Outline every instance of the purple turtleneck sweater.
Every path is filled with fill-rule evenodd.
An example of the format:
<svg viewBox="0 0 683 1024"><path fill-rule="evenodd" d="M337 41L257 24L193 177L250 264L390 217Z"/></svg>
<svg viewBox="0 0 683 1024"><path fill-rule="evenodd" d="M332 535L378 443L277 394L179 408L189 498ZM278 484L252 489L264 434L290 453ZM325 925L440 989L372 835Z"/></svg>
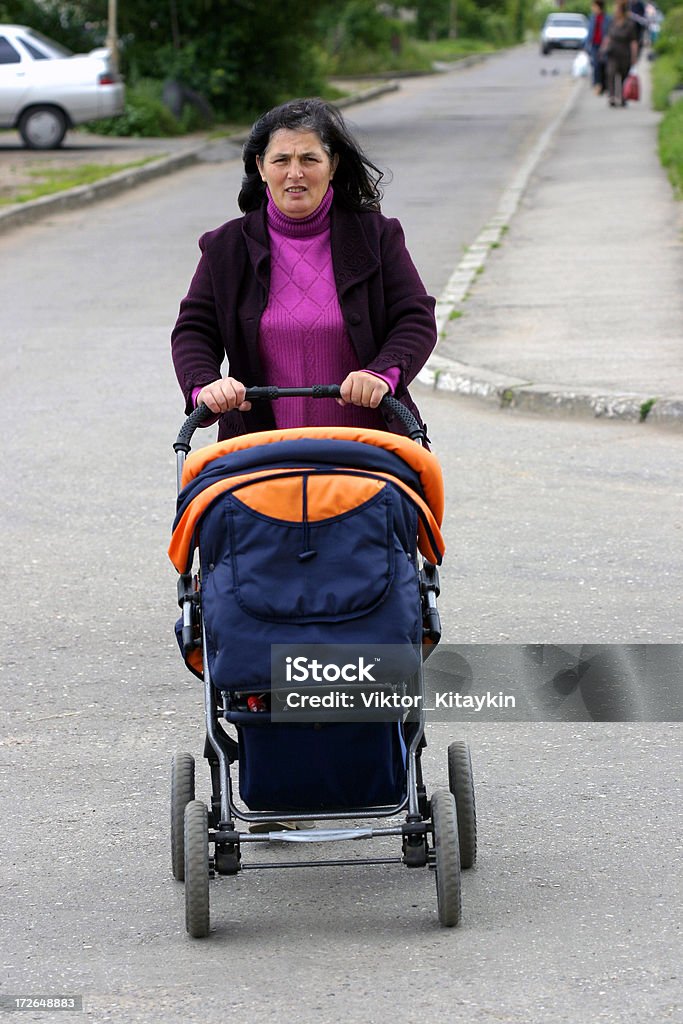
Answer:
<svg viewBox="0 0 683 1024"><path fill-rule="evenodd" d="M271 247L271 270L269 300L260 322L259 351L266 383L282 386L308 386L318 383L341 383L350 372L361 368L346 329L336 291L330 242L330 209L334 193L330 187L317 210L306 218L294 219L284 215L268 196L267 220ZM384 428L384 420L378 411L351 405L341 406L336 401L299 398L276 401L273 408L277 427L337 425ZM382 377L394 391L398 371L390 371Z"/></svg>

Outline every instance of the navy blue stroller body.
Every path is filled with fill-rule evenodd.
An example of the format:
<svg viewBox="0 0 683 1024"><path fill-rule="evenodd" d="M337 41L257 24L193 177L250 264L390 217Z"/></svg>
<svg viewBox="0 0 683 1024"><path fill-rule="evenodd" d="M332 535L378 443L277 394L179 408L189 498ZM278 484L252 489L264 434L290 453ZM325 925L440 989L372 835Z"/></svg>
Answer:
<svg viewBox="0 0 683 1024"><path fill-rule="evenodd" d="M460 921L460 868L475 862L476 824L469 750L462 741L449 746L449 787L428 798L420 769L425 727L423 659L439 638L437 565L442 557L443 484L437 459L420 444L421 429L400 402L383 400L406 423L414 438L361 428L301 428L246 435L190 452L189 440L205 409L190 416L176 443L179 495L169 555L178 571L181 618L175 630L188 667L204 681L207 734L205 751L212 777L211 808L194 799L194 759L188 754L175 755L172 771L172 863L174 876L186 882L186 928L194 936L209 932L208 877L261 866L241 856L247 845L260 842L316 843L393 835L401 839L402 856L362 859L359 863L398 863L436 868L439 918L447 926ZM358 860L281 862L280 866L359 864ZM282 389L248 389L248 398L281 397ZM339 393L333 386L312 389L316 397ZM289 389L284 393L311 394L310 389ZM379 818L379 827L357 824ZM387 820L405 814L399 825ZM231 778L236 764L239 785Z"/></svg>

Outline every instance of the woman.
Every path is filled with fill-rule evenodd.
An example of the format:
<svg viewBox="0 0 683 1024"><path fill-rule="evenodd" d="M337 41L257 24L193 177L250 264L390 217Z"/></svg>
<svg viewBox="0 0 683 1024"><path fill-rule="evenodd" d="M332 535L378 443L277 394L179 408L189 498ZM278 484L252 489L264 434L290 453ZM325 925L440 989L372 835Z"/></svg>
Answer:
<svg viewBox="0 0 683 1024"><path fill-rule="evenodd" d="M434 299L428 296L406 248L401 224L379 213L381 171L367 159L334 107L317 98L291 101L266 113L254 125L242 152L245 170L238 202L243 215L200 237L201 258L172 333L172 356L188 413L201 402L220 418L218 438L278 427L309 425L368 426L403 431L396 419L386 423L377 408L384 394L391 391L420 419L407 389L435 346ZM307 386L317 383L340 383L341 400L290 399L273 403L244 401L247 385ZM227 355L229 376L221 377L221 364Z"/></svg>
<svg viewBox="0 0 683 1024"><path fill-rule="evenodd" d="M636 64L638 57L638 45L635 25L629 14L628 7L628 0L616 0L614 14L600 49L607 61L607 82L610 106L626 106L623 96L623 83L631 67Z"/></svg>

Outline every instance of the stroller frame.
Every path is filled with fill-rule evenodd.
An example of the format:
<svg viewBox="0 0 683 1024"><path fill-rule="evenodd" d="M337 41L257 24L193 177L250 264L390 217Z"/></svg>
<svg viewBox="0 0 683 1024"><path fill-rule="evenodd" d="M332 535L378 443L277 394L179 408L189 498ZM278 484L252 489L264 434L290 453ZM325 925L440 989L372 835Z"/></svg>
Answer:
<svg viewBox="0 0 683 1024"><path fill-rule="evenodd" d="M218 845L222 843L234 844L270 841L293 841L290 833L280 831L263 833L236 833L234 827L234 818L249 823L281 822L284 813L245 812L239 809L234 802L230 766L234 756L233 740L218 725L223 709L219 708L216 693L207 663L205 670L204 694L208 742L216 757L207 758L218 770L217 778L212 777L212 795L213 817L221 816L210 839ZM407 750L406 794L398 804L369 808L361 806L343 811L302 813L287 811L285 816L288 821L332 821L352 819L394 817L407 808L406 825L376 830L365 830L349 829L346 835L340 829L330 830L316 829L313 834L298 833L295 841L300 843L375 837L381 835L423 836L425 832L418 789L421 774L418 757L426 716L424 710L420 710L418 726ZM317 866L342 862L335 861L298 861L288 866ZM403 858L365 859L364 863L400 863ZM275 864L241 864L242 869L286 866L279 862ZM423 677L420 669L420 693L424 694ZM359 863L354 859L343 863Z"/></svg>
<svg viewBox="0 0 683 1024"><path fill-rule="evenodd" d="M289 812L263 812L243 810L235 803L231 767L238 759L238 744L220 724L220 719L230 720L230 694L216 688L211 677L201 603L190 572L180 575L178 590L184 644L190 647L199 627L202 648L206 738L204 752L211 774L211 808L194 799L194 760L190 754L176 754L172 767L171 834L173 875L186 884L186 931L195 938L209 934L208 881L217 874L233 875L243 870L397 864L435 869L437 880L437 899L440 923L448 927L459 923L461 916L460 868L473 866L476 856L476 820L469 748L460 740L449 747L449 790L436 790L428 801L422 775L421 758L426 724L424 674L422 662L417 669L417 715L403 731L406 746L405 785L401 799L395 804L351 807L334 811ZM304 844L390 837L402 838L401 856L342 857L242 863L242 846L266 842ZM439 642L441 630L436 602L439 592L438 569L425 559L419 575L424 640L432 646ZM183 468L193 432L211 413L202 405L185 421L174 447L177 459L177 493L181 493ZM343 827L294 830L268 829L269 823L346 822L351 820L392 818L405 813L402 823L376 827ZM339 397L338 385L320 385L313 388L248 388L246 400L294 396ZM382 407L402 420L411 439L420 442L426 434L406 408L390 396L384 396ZM238 830L237 822L266 827L256 832Z"/></svg>

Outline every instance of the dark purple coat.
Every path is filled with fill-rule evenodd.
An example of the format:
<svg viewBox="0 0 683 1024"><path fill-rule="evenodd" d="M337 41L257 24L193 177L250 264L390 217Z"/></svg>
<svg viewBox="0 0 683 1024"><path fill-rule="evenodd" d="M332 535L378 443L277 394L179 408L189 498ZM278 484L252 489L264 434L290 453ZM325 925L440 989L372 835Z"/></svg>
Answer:
<svg viewBox="0 0 683 1024"><path fill-rule="evenodd" d="M434 299L428 296L407 250L401 224L376 212L352 212L334 203L331 209L331 246L336 284L341 309L360 367L380 373L397 366L402 374L394 394L420 418L406 388L423 366L436 343ZM269 296L270 252L265 206L201 236L199 243L202 255L187 295L181 302L179 315L172 335L172 355L176 373L186 401L186 413L192 412L192 391L219 378L226 355L231 376L250 386L264 383L258 352L259 324ZM275 423L270 402L257 402L248 413L233 412L220 417L219 439L242 433L274 428ZM394 419L388 429L402 430Z"/></svg>

